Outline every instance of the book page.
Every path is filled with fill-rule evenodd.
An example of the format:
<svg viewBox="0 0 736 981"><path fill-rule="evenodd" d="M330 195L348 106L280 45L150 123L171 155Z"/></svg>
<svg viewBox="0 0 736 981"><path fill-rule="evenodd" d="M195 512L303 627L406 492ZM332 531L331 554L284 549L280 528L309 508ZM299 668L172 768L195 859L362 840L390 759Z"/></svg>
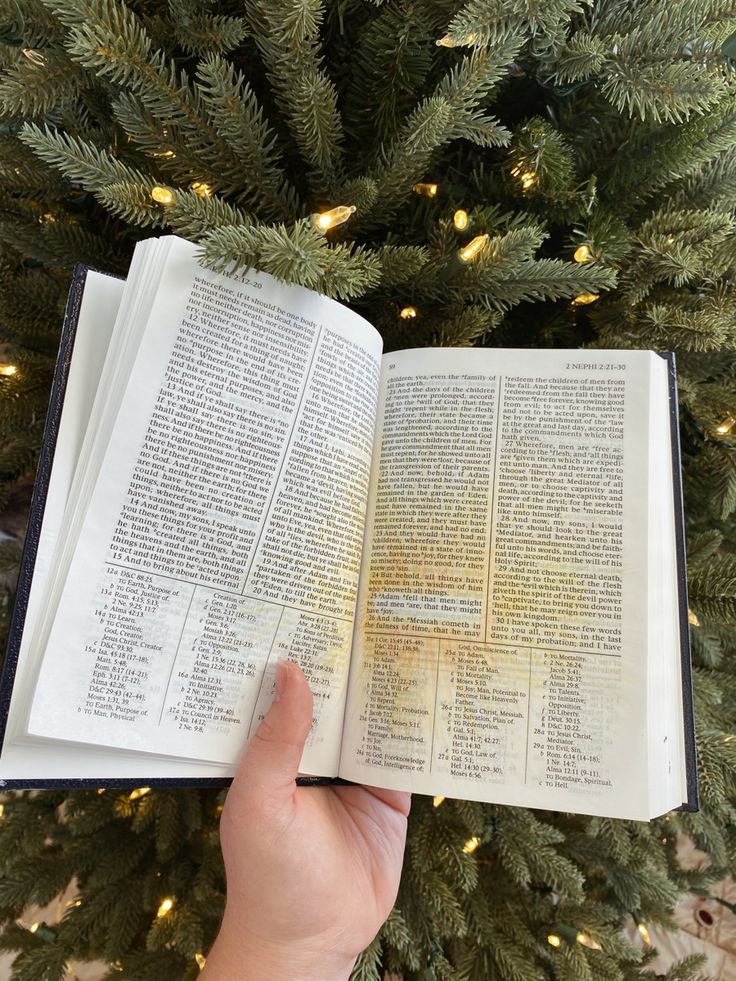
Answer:
<svg viewBox="0 0 736 981"><path fill-rule="evenodd" d="M647 817L647 431L650 353L427 349L384 356L364 559L340 768L342 777L382 787L586 813Z"/></svg>
<svg viewBox="0 0 736 981"><path fill-rule="evenodd" d="M194 261L195 245L174 240L84 521L47 643L28 728L35 735L217 762L233 762L271 703L276 658L289 655L303 666L315 696L315 718L302 763L302 773L336 774L367 494L381 348L380 336L362 319L340 305L301 288L284 286L262 272L230 277L204 270Z"/></svg>

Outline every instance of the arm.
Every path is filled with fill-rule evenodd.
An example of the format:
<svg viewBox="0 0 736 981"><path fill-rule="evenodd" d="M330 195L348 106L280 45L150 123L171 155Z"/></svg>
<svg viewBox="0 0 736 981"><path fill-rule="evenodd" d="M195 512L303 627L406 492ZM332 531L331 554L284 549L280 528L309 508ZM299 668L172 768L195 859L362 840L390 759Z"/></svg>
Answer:
<svg viewBox="0 0 736 981"><path fill-rule="evenodd" d="M411 797L408 793L364 787L296 787L295 779L312 719L312 695L302 670L292 662L281 662L277 668L276 695L272 706L247 747L227 799L220 824L228 887L226 908L220 932L207 960L202 981L254 981L271 977L286 981L347 981L359 953L372 941L392 908L398 890Z"/></svg>

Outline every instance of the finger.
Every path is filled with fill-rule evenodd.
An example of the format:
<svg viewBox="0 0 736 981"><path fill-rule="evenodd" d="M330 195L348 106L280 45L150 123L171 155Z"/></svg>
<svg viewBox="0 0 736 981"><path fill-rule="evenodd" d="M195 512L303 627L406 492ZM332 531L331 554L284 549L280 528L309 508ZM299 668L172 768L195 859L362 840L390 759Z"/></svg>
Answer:
<svg viewBox="0 0 736 981"><path fill-rule="evenodd" d="M410 792L403 792L399 791L373 787L365 785L364 789L383 802L397 811L405 817L409 814L412 796Z"/></svg>
<svg viewBox="0 0 736 981"><path fill-rule="evenodd" d="M246 748L234 780L231 793L252 795L263 803L272 804L279 808L290 802L296 789L295 779L297 775L306 740L311 728L313 713L313 697L304 673L297 663L286 660L277 662L275 698Z"/></svg>

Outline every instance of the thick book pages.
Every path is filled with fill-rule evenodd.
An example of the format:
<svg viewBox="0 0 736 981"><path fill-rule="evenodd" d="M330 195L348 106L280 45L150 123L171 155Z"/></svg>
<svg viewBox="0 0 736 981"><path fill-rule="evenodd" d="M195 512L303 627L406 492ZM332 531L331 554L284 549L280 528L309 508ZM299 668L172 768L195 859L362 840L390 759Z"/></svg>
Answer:
<svg viewBox="0 0 736 981"><path fill-rule="evenodd" d="M72 358L68 357L79 299L71 301L34 507L29 538L2 690L9 707L0 776L12 785L226 782L272 697L275 660L286 655L301 662L315 696L315 719L300 768L305 781L343 779L426 793L644 819L696 799L674 389L670 362L648 352L417 350L381 356L381 338L366 321L334 301L259 273L229 277L199 267L194 245L170 236L138 245L126 286L96 273L80 274L81 311Z"/></svg>
<svg viewBox="0 0 736 981"><path fill-rule="evenodd" d="M680 804L695 787L691 737L688 675L683 678L678 614L687 602L677 578L678 559L670 427L668 362L647 352L473 351L428 349L398 352L384 357L360 591L340 771L346 778L386 787L544 808L644 817Z"/></svg>

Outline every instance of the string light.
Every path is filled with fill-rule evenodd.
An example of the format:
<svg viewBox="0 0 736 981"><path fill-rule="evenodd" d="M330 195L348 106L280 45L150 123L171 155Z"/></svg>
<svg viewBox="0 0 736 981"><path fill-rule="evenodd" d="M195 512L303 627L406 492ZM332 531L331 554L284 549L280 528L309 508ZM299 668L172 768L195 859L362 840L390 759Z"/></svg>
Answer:
<svg viewBox="0 0 736 981"><path fill-rule="evenodd" d="M690 608L688 608L688 618L689 624L696 627L700 627L700 622L697 616L694 611Z"/></svg>
<svg viewBox="0 0 736 981"><path fill-rule="evenodd" d="M25 48L21 50L26 59L37 67L42 67L47 64L47 60L40 52L35 49L29 48Z"/></svg>
<svg viewBox="0 0 736 981"><path fill-rule="evenodd" d="M153 200L160 204L167 205L171 204L174 200L173 192L168 188L156 185L153 188L150 193Z"/></svg>
<svg viewBox="0 0 736 981"><path fill-rule="evenodd" d="M587 934L581 931L576 934L576 940L578 943L591 949L599 950L602 949L600 945Z"/></svg>
<svg viewBox="0 0 736 981"><path fill-rule="evenodd" d="M34 935L37 931L40 925L41 925L39 921L35 921L29 928L29 932L34 933Z"/></svg>
<svg viewBox="0 0 736 981"><path fill-rule="evenodd" d="M530 170L525 170L521 164L517 164L511 171L512 176L517 177L520 181L522 185L522 189L525 191L531 190L537 182L538 179L536 174Z"/></svg>
<svg viewBox="0 0 736 981"><path fill-rule="evenodd" d="M467 211L459 209L455 211L453 218L453 222L456 229L461 231L466 229L468 227L469 219Z"/></svg>
<svg viewBox="0 0 736 981"><path fill-rule="evenodd" d="M8 376L12 376L16 374L18 370L17 366L10 364L0 364L0 375Z"/></svg>
<svg viewBox="0 0 736 981"><path fill-rule="evenodd" d="M588 244L583 244L577 248L574 254L574 260L582 265L594 261L594 256Z"/></svg>
<svg viewBox="0 0 736 981"><path fill-rule="evenodd" d="M321 231L325 232L338 225L343 223L348 220L353 213L357 210L356 206L339 206L324 212L311 216L313 225Z"/></svg>
<svg viewBox="0 0 736 981"><path fill-rule="evenodd" d="M412 189L415 193L432 198L436 197L438 193L438 185L435 183L420 183L413 184Z"/></svg>
<svg viewBox="0 0 736 981"><path fill-rule="evenodd" d="M151 787L142 787L133 790L129 796L129 800L133 801L139 799L144 796L151 792Z"/></svg>
<svg viewBox="0 0 736 981"><path fill-rule="evenodd" d="M201 181L195 181L190 185L190 189L196 194L202 198L208 198L212 196L214 190L212 186L205 182Z"/></svg>
<svg viewBox="0 0 736 981"><path fill-rule="evenodd" d="M433 806L436 808L440 806L446 798L443 796L435 796L433 799Z"/></svg>
<svg viewBox="0 0 736 981"><path fill-rule="evenodd" d="M161 903L158 909L156 914L157 918L163 917L172 909L174 905L174 900L170 897L166 897Z"/></svg>
<svg viewBox="0 0 736 981"><path fill-rule="evenodd" d="M169 150L157 152L153 152L151 156L158 158L163 158L172 159L176 157L175 151L169 149Z"/></svg>
<svg viewBox="0 0 736 981"><path fill-rule="evenodd" d="M97 790L97 795L101 795L105 793L106 792L106 788L100 788L98 789Z"/></svg>
<svg viewBox="0 0 736 981"><path fill-rule="evenodd" d="M651 944L650 934L646 926L643 922L637 922L637 929L646 944Z"/></svg>
<svg viewBox="0 0 736 981"><path fill-rule="evenodd" d="M0 803L0 817L1 819L4 815L4 804Z"/></svg>
<svg viewBox="0 0 736 981"><path fill-rule="evenodd" d="M451 38L450 35L446 35L435 42L437 46L442 46L452 48L459 46L473 44L478 39L478 35L475 31L467 34L464 38L456 41Z"/></svg>
<svg viewBox="0 0 736 981"><path fill-rule="evenodd" d="M481 842L481 839L477 836L472 836L465 844L463 848L463 853L471 853L475 851Z"/></svg>
<svg viewBox="0 0 736 981"><path fill-rule="evenodd" d="M559 948L562 942L561 938L556 934L549 934L546 939L549 945L555 948Z"/></svg>
<svg viewBox="0 0 736 981"><path fill-rule="evenodd" d="M716 432L723 435L730 433L736 423L736 419L729 413L716 428Z"/></svg>
<svg viewBox="0 0 736 981"><path fill-rule="evenodd" d="M474 237L464 248L459 251L459 258L465 262L470 262L485 248L490 240L489 234Z"/></svg>
<svg viewBox="0 0 736 981"><path fill-rule="evenodd" d="M573 306L586 305L593 303L599 299L599 295L585 292L578 295L573 301Z"/></svg>
<svg viewBox="0 0 736 981"><path fill-rule="evenodd" d="M78 907L82 905L82 900L80 899L76 899L78 900L71 900L66 903L67 908Z"/></svg>
<svg viewBox="0 0 736 981"><path fill-rule="evenodd" d="M41 224L55 223L57 220L53 214L49 213L44 214L39 216L38 221Z"/></svg>
<svg viewBox="0 0 736 981"><path fill-rule="evenodd" d="M408 306L403 308L400 312L400 317L403 319L412 319L417 317L417 310L412 306Z"/></svg>
<svg viewBox="0 0 736 981"><path fill-rule="evenodd" d="M204 969L206 962L206 957L200 952L195 952L194 958L200 970Z"/></svg>

